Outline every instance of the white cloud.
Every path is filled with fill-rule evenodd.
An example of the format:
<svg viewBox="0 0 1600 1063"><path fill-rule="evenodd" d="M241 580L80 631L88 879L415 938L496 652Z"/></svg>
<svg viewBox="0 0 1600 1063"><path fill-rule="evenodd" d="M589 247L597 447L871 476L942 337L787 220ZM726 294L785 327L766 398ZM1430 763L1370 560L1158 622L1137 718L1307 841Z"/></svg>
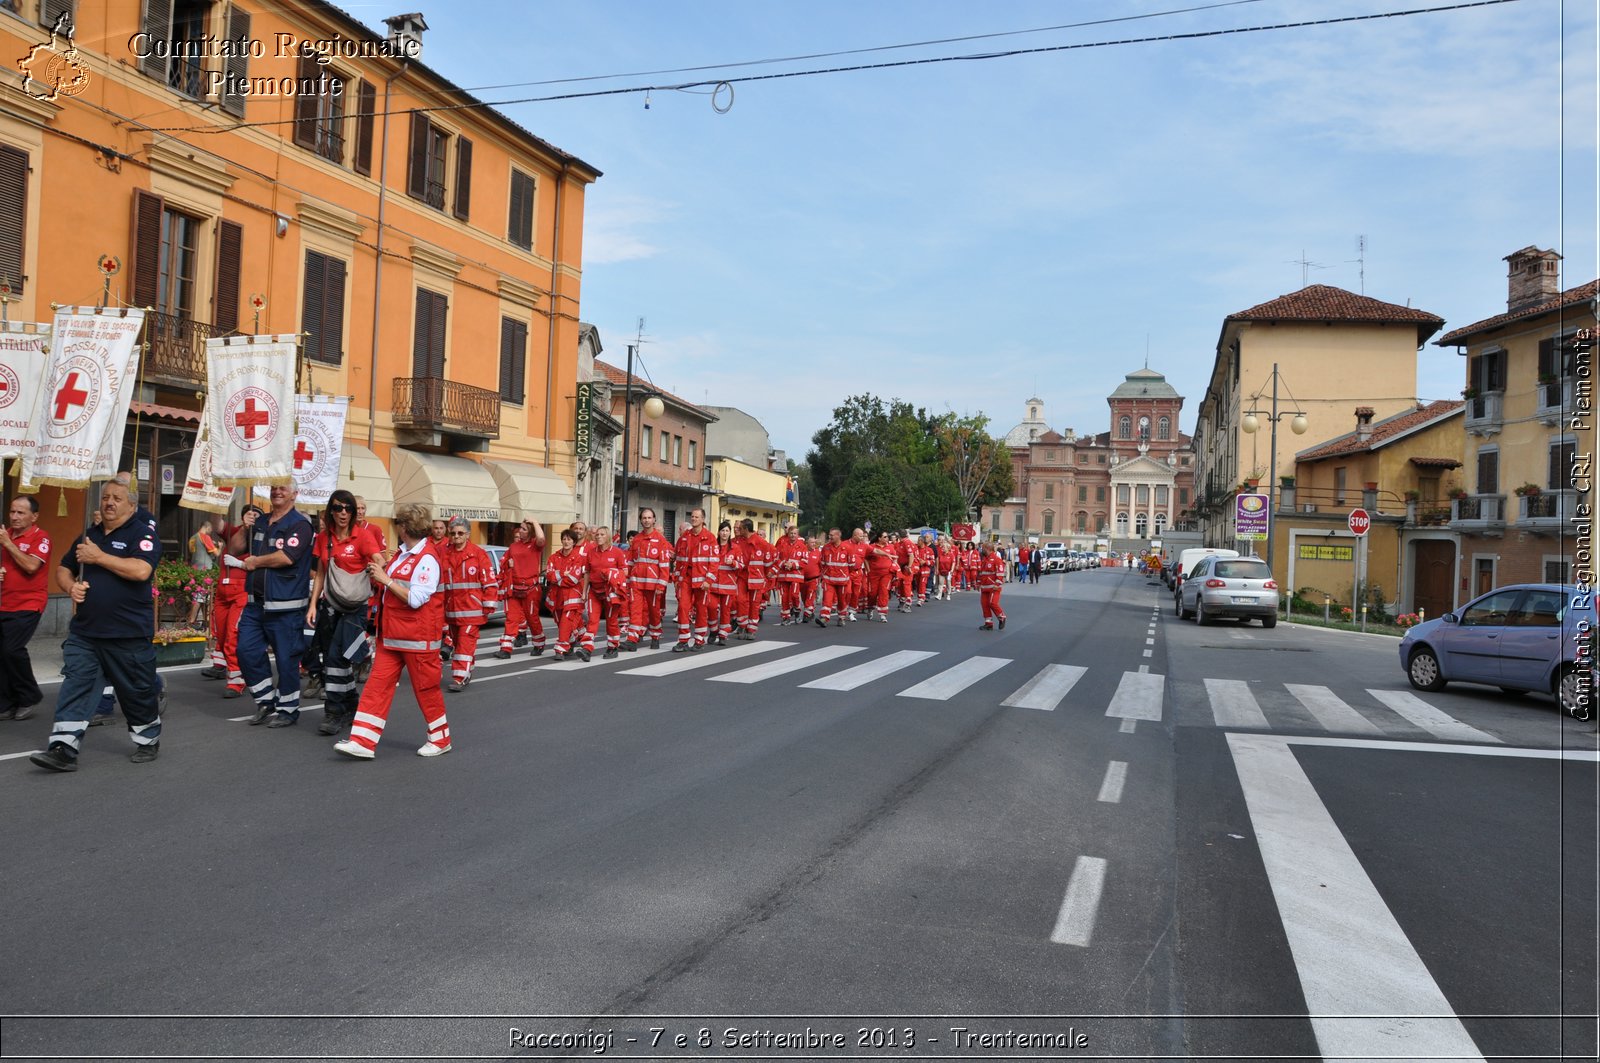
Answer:
<svg viewBox="0 0 1600 1063"><path fill-rule="evenodd" d="M674 210L670 204L645 198L626 195L609 200L592 190L586 198L584 228L584 260L587 265L611 264L653 258L662 252L649 235L670 220Z"/></svg>

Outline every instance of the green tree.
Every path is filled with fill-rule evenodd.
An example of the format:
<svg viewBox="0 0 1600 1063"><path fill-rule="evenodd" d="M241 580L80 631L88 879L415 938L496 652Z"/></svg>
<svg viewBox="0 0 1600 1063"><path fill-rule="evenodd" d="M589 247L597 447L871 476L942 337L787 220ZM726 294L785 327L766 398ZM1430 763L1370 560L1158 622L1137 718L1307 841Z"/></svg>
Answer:
<svg viewBox="0 0 1600 1063"><path fill-rule="evenodd" d="M988 418L982 414L958 417L951 412L938 420L930 435L937 441L940 465L953 483L962 501L962 516L976 516L981 507L997 505L1010 495L1015 486L1009 449L987 433Z"/></svg>
<svg viewBox="0 0 1600 1063"><path fill-rule="evenodd" d="M878 528L906 527L910 514L910 494L904 470L895 463L884 459L869 459L857 463L851 470L845 482L828 502L826 525L840 527L847 536L850 529L864 526L869 520Z"/></svg>

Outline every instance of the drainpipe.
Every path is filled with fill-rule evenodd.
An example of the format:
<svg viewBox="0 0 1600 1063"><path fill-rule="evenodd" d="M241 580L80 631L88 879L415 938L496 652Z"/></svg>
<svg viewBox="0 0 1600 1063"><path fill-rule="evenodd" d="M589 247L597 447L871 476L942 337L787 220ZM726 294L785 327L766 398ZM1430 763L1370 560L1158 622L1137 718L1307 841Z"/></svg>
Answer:
<svg viewBox="0 0 1600 1063"><path fill-rule="evenodd" d="M375 441L377 378L382 289L381 285L384 262L385 209L387 194L387 138L392 84L408 70L410 60L407 56L396 71L385 80L383 103L382 131L380 141L380 188L377 213L376 255L371 347L371 355L368 366L369 380L369 425L366 445L370 451Z"/></svg>
<svg viewBox="0 0 1600 1063"><path fill-rule="evenodd" d="M553 235L551 254L550 301L547 346L547 376L544 435L544 464L546 468L551 468L551 439L553 412L554 367L556 359L556 327L559 298L557 290L558 278L563 196L569 166L563 161L555 193Z"/></svg>

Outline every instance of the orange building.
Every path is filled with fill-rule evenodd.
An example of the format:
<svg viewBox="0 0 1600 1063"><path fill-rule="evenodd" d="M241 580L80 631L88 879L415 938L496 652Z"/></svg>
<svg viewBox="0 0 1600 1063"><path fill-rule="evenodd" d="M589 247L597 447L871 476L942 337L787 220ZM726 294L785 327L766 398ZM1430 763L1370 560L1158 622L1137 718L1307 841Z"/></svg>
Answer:
<svg viewBox="0 0 1600 1063"><path fill-rule="evenodd" d="M9 319L47 322L53 304L95 303L101 293L100 256L120 258L108 304L148 307L142 376L127 435L123 466L142 472L142 500L157 516L170 551L188 536L199 516L177 506L206 383L205 339L218 335L303 333L303 388L352 399L341 478L381 518L399 501L422 501L493 524L531 516L550 523L573 519L575 402L585 192L600 172L482 104L420 61L427 22L418 14L396 16L383 38L322 0L270 3L251 0L0 0L0 60L27 63L34 77L0 82L0 281L10 281ZM41 501L51 533L64 539L82 527L83 492L64 492L69 515L59 518L52 488Z"/></svg>

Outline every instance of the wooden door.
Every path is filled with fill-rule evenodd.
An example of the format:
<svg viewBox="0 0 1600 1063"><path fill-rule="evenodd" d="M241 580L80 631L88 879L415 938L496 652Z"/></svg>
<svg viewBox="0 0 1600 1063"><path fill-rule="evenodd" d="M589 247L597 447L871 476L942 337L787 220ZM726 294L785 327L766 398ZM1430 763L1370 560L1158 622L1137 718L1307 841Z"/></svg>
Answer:
<svg viewBox="0 0 1600 1063"><path fill-rule="evenodd" d="M1414 543L1413 598L1416 609L1425 611L1425 615L1431 619L1453 609L1453 586L1455 562L1455 544L1446 540L1419 540Z"/></svg>

